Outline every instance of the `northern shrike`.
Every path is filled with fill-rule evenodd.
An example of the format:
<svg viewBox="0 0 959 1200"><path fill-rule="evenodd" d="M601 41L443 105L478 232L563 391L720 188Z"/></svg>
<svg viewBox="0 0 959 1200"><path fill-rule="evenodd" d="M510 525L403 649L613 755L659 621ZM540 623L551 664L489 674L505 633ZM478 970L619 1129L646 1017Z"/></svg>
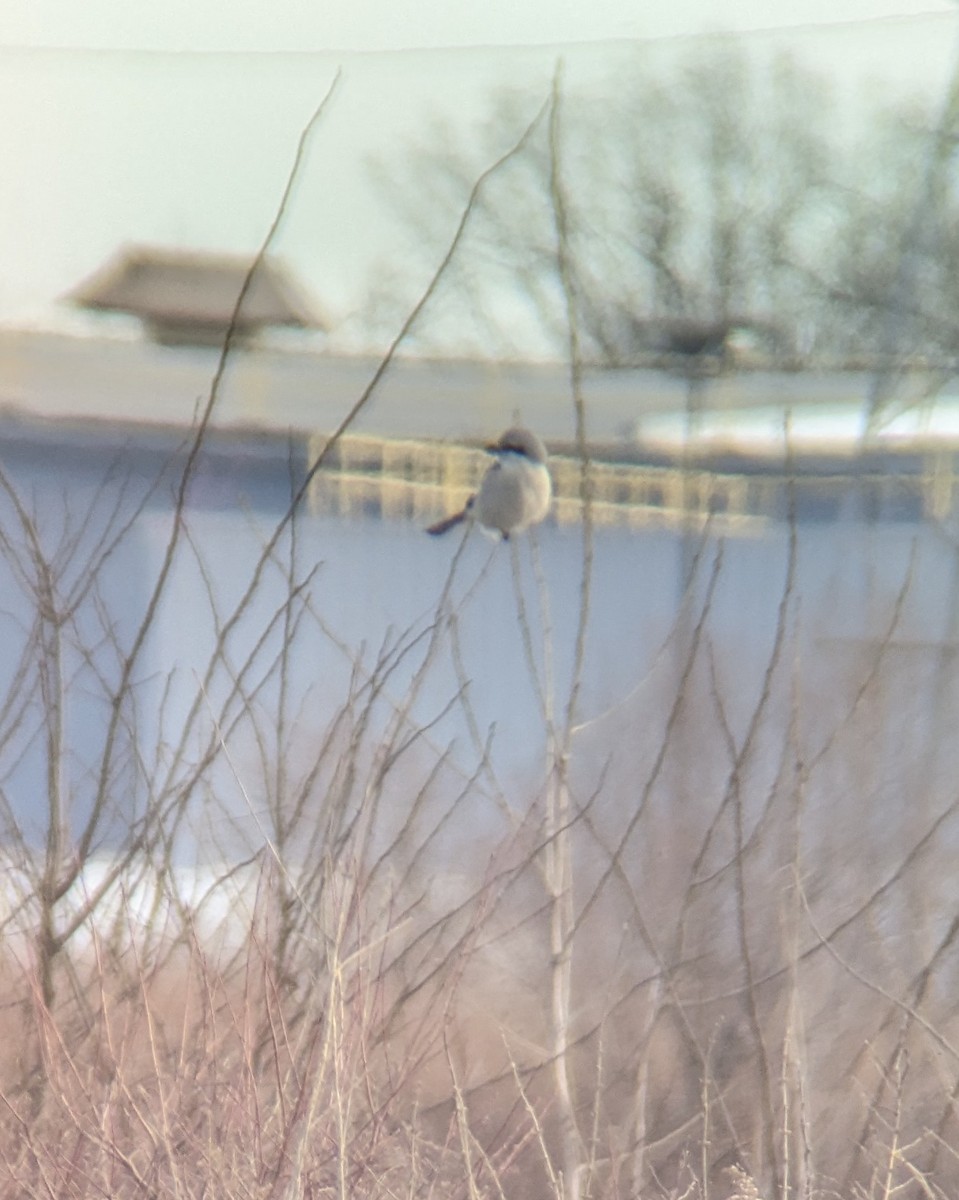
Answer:
<svg viewBox="0 0 959 1200"><path fill-rule="evenodd" d="M552 487L547 465L547 452L541 440L530 430L517 426L509 429L486 451L496 458L485 474L478 492L470 498L463 510L431 526L426 531L432 535L439 535L468 519L476 519L484 528L502 535L503 540L543 520L549 511L552 495Z"/></svg>

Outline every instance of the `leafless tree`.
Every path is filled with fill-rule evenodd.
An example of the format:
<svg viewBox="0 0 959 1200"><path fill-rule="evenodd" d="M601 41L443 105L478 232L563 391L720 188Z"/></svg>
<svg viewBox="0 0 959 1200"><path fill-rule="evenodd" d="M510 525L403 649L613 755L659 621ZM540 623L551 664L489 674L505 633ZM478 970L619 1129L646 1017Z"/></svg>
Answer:
<svg viewBox="0 0 959 1200"><path fill-rule="evenodd" d="M840 109L827 82L789 59L762 60L727 42L663 64L641 56L609 80L568 86L571 108L564 135L568 174L569 270L586 361L615 366L636 363L712 371L739 354L787 368L809 362L874 364L924 355L948 366L954 354L951 289L956 200L949 178L949 147L955 131L955 104L947 103L936 117L911 98L891 99L883 108ZM434 351L467 350L484 357L561 351L565 340L565 306L550 235L549 153L545 131L482 198L464 254L442 282L442 301L419 331L420 344ZM490 143L514 122L527 97L508 91L491 97L489 116L470 138L440 120L398 159L376 162L374 169L408 227L413 255L434 243L448 212L455 211ZM388 320L405 299L385 264L374 294Z"/></svg>
<svg viewBox="0 0 959 1200"><path fill-rule="evenodd" d="M959 1037L955 1005L957 930L949 888L959 810L954 749L926 725L932 677L936 712L952 714L959 700L956 672L917 637L913 596L938 578L917 549L891 583L870 593L847 645L817 650L800 575L804 535L794 510L768 538L779 551L746 646L725 644L717 609L738 603L734 544L705 523L691 537L676 624L625 695L596 698L584 685L597 590L593 479L582 371L601 338L585 299L582 212L577 206L576 104L560 70L549 95L523 111L474 175L429 280L403 317L377 370L301 479L291 468L288 508L265 531L237 595L222 594L188 504L232 342L228 335L200 422L174 461L175 498L153 587L132 630L112 611L109 566L150 493L104 483L87 508L52 523L6 473L0 477L0 553L30 619L8 618L11 668L0 706L0 769L8 875L0 967L5 986L0 1071L0 1175L18 1196L387 1196L680 1197L955 1195ZM577 436L581 525L573 591L558 593L536 542L495 548L471 576L464 535L430 611L404 630L377 631L369 646L344 645L329 626L303 538L302 498L332 452L493 212L489 193L530 171L540 155L539 279L559 308ZM526 670L542 728L542 760L531 785L501 779L470 687L484 663L470 658L470 631L485 629L490 572L509 565ZM208 653L189 679L165 678L148 694L138 673L154 622L182 569L192 572L196 611L211 627ZM314 716L296 669L312 637L334 646L346 669L321 718ZM199 885L177 873L174 848L191 824L215 827L222 863ZM717 267L710 304L739 297L739 230L716 223L702 254ZM80 689L102 705L92 763L75 764L66 716ZM42 817L33 830L10 801L11 779L30 755L43 766ZM571 670L556 670L555 617L574 631ZM467 748L443 736L450 713L468 731ZM230 798L240 800L247 832L235 838ZM280 222L297 176L295 164L277 210Z"/></svg>

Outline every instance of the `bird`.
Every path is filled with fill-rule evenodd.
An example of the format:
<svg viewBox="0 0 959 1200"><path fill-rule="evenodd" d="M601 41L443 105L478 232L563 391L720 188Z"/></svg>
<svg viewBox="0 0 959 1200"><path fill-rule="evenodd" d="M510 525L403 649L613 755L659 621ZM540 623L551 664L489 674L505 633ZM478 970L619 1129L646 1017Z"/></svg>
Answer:
<svg viewBox="0 0 959 1200"><path fill-rule="evenodd" d="M488 469L476 494L471 497L463 509L431 526L425 532L438 537L468 519L477 521L487 530L500 535L504 541L544 519L549 511L552 497L552 486L547 464L547 452L543 443L535 433L521 426L513 426L505 431L495 443L485 448L495 459Z"/></svg>

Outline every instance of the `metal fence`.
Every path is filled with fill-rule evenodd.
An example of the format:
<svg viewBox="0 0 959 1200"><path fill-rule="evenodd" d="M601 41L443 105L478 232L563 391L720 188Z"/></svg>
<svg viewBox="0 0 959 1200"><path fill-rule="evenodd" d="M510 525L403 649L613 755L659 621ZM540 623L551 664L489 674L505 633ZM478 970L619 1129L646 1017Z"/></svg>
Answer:
<svg viewBox="0 0 959 1200"><path fill-rule="evenodd" d="M890 471L856 469L850 457L836 455L834 467L810 471L798 460L789 471L773 463L746 471L685 466L591 460L585 477L593 521L600 526L643 528L708 520L739 533L760 532L766 522L779 520L826 521L854 518L916 523L928 518L947 520L956 509L956 455L947 447L909 456ZM340 439L311 485L311 510L343 516L373 516L388 520L426 522L460 507L476 489L490 461L480 450L462 445L416 440L395 440L349 434ZM553 454L549 461L556 496L551 519L562 526L581 522L584 510L584 472L579 458ZM324 446L325 436L315 434L308 447L311 463Z"/></svg>

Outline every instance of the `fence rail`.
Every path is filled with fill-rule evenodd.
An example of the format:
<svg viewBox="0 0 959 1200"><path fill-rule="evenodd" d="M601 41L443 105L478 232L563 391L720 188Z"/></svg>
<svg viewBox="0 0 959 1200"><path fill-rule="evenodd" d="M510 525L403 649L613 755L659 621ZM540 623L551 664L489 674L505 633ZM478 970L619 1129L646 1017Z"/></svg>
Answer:
<svg viewBox="0 0 959 1200"><path fill-rule="evenodd" d="M597 525L632 528L688 525L690 520L710 520L718 527L741 533L759 533L769 521L790 519L828 521L850 516L905 522L949 518L955 512L959 495L954 454L945 450L926 454L919 470L865 473L842 470L849 460L837 459L836 473L766 470L743 473L669 465L592 461L589 474L592 516ZM311 484L310 500L312 511L349 517L370 516L423 523L461 507L476 489L490 461L478 448L430 441L387 439L363 435L343 436ZM561 526L579 523L583 515L581 463L576 457L554 455L549 459L555 494L552 519ZM327 441L322 434L310 439L309 454L312 463Z"/></svg>

